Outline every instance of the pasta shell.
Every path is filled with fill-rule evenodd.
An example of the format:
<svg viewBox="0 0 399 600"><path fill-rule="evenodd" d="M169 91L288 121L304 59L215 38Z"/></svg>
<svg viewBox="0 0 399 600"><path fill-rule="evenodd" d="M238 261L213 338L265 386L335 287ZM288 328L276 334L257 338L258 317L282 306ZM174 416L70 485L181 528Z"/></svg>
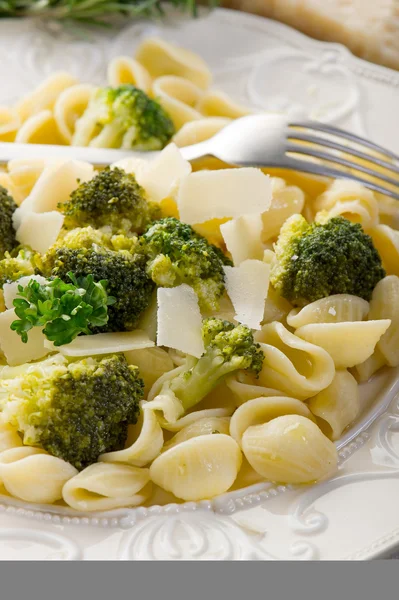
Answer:
<svg viewBox="0 0 399 600"><path fill-rule="evenodd" d="M161 454L152 464L150 468L150 475L153 482L162 488L172 493L178 498L188 501L197 501L214 497L227 491L235 481L242 462L242 456L238 444L230 437L223 434L213 434L211 435L204 435L185 441Z"/></svg>
<svg viewBox="0 0 399 600"><path fill-rule="evenodd" d="M6 142L10 142L14 141L17 131L21 124L19 116L17 112L13 109L8 107L0 106L0 141Z"/></svg>
<svg viewBox="0 0 399 600"><path fill-rule="evenodd" d="M210 117L206 118L202 118L197 120L186 122L174 136L173 141L178 147L182 147L198 143L206 140L212 137L232 121L232 120L224 117Z"/></svg>
<svg viewBox="0 0 399 600"><path fill-rule="evenodd" d="M374 244L380 255L385 269L388 275L394 275L399 276L399 231L393 229L387 225L379 225L369 232L373 240Z"/></svg>
<svg viewBox="0 0 399 600"><path fill-rule="evenodd" d="M52 112L49 110L44 110L35 114L34 114L25 121L18 131L15 138L15 143L49 144L56 145L61 145L65 143L63 138L60 133Z"/></svg>
<svg viewBox="0 0 399 600"><path fill-rule="evenodd" d="M28 502L51 504L62 498L62 489L65 483L77 474L77 470L70 464L58 458L49 455L37 448L27 447L11 448L1 453L0 458L0 479L6 489L12 496Z"/></svg>
<svg viewBox="0 0 399 600"><path fill-rule="evenodd" d="M378 348L384 357L386 362L389 366L394 367L399 365L399 314L398 310L399 306L399 277L392 275L379 281L373 292L370 308L369 319L378 319L387 318L391 320L391 325L378 342Z"/></svg>
<svg viewBox="0 0 399 600"><path fill-rule="evenodd" d="M361 224L363 228L367 230L378 225L378 202L373 192L359 183L354 181L346 180L335 180L327 190L315 201L314 208L317 210L327 211L329 218L340 216L344 217L353 222Z"/></svg>
<svg viewBox="0 0 399 600"><path fill-rule="evenodd" d="M113 463L123 463L139 467L145 466L158 456L163 446L164 441L162 429L154 412L150 409L146 408L146 403L142 403L142 423L140 423L140 432L136 440L128 447L122 450L101 454L98 460L102 462Z"/></svg>
<svg viewBox="0 0 399 600"><path fill-rule="evenodd" d="M193 426L199 421L222 419L229 418L235 409L223 408L209 408L211 409L197 410L185 415L174 423L162 422L162 428L171 432L179 432L185 428Z"/></svg>
<svg viewBox="0 0 399 600"><path fill-rule="evenodd" d="M203 118L201 114L195 107L202 94L202 90L189 81L180 77L172 76L167 75L156 79L153 84L153 93L159 103L161 104L172 120L178 131L185 123Z"/></svg>
<svg viewBox="0 0 399 600"><path fill-rule="evenodd" d="M265 356L262 369L259 375L259 382L263 386L280 390L299 399L305 399L314 395L329 385L333 378L335 370L333 361L329 354L322 348L306 341L288 331L281 323L274 322L264 326L260 332L255 334L256 341L261 342L261 348Z"/></svg>
<svg viewBox="0 0 399 600"><path fill-rule="evenodd" d="M190 439L205 435L218 434L222 434L229 435L229 429L230 417L204 417L196 420L182 429L173 436L170 441L166 443L163 450L165 451L181 443Z"/></svg>
<svg viewBox="0 0 399 600"><path fill-rule="evenodd" d="M34 90L29 94L24 96L22 100L16 105L16 110L21 120L24 121L43 110L52 110L59 95L63 90L78 83L76 79L68 73L64 72L58 72L51 75Z"/></svg>
<svg viewBox="0 0 399 600"><path fill-rule="evenodd" d="M324 421L327 426L320 426L332 440L338 440L345 429L359 414L360 406L360 398L358 385L354 377L345 370L335 372L335 376L330 386L309 400L309 407L312 413Z"/></svg>
<svg viewBox="0 0 399 600"><path fill-rule="evenodd" d="M354 376L359 383L364 383L370 380L371 377L382 367L386 364L386 359L377 346L374 352L367 360L360 364L355 366L351 371Z"/></svg>
<svg viewBox="0 0 399 600"><path fill-rule="evenodd" d="M128 364L137 366L144 381L145 385L144 393L146 397L156 380L164 374L172 370L174 366L172 359L166 351L158 347L141 349L125 352L125 354Z"/></svg>
<svg viewBox="0 0 399 600"><path fill-rule="evenodd" d="M271 177L272 195L272 200L270 208L262 214L262 220L263 224L262 233L262 240L264 244L271 239L277 237L284 222L292 215L301 213L304 207L305 199L304 193L298 186L287 186L285 180L275 177Z"/></svg>
<svg viewBox="0 0 399 600"><path fill-rule="evenodd" d="M136 60L128 56L118 56L111 61L108 66L107 76L109 85L115 87L125 84L131 84L149 94L151 90L152 79L146 68Z"/></svg>
<svg viewBox="0 0 399 600"><path fill-rule="evenodd" d="M221 117L235 119L251 114L252 111L248 108L240 105L232 101L229 96L222 92L212 91L205 94L197 103L196 108L199 112L208 117Z"/></svg>
<svg viewBox="0 0 399 600"><path fill-rule="evenodd" d="M289 414L301 415L310 419L314 420L310 411L306 404L296 399L287 397L275 397L266 398L262 397L251 400L247 402L237 409L230 421L230 434L241 446L243 436L246 430L250 427L257 425L266 423L278 417Z"/></svg>
<svg viewBox="0 0 399 600"><path fill-rule="evenodd" d="M18 433L16 429L7 423L2 423L0 420L0 453L12 448L20 447L23 445L22 440Z"/></svg>
<svg viewBox="0 0 399 600"><path fill-rule="evenodd" d="M239 406L250 400L261 397L284 396L284 392L270 388L262 387L264 386L257 385L257 380L253 377L244 373L239 373L230 376L224 381L233 394L237 405Z"/></svg>
<svg viewBox="0 0 399 600"><path fill-rule="evenodd" d="M94 463L70 479L64 486L62 496L65 502L74 509L87 512L110 510L123 507L137 506L143 503L149 496L151 492L149 470L126 465L101 463Z"/></svg>
<svg viewBox="0 0 399 600"><path fill-rule="evenodd" d="M335 446L321 431L316 424L304 416L294 415L285 415L276 418L265 424L253 426L246 430L243 436L242 443L243 451L248 461L255 470L267 480L290 484L300 484L314 482L330 475L337 469L337 452Z"/></svg>
<svg viewBox="0 0 399 600"><path fill-rule="evenodd" d="M71 144L76 122L84 113L88 105L95 88L94 86L87 84L79 84L66 88L57 98L54 108L54 118L59 132L65 144Z"/></svg>
<svg viewBox="0 0 399 600"><path fill-rule="evenodd" d="M265 324L271 323L275 321L283 321L292 308L291 304L279 294L276 292L272 286L269 286L268 293L267 297L265 301L265 305L263 319L262 323Z"/></svg>
<svg viewBox="0 0 399 600"><path fill-rule="evenodd" d="M363 299L359 297L347 294L339 294L323 298L305 306L304 308L293 308L287 317L287 324L295 329L309 324L318 323L337 323L344 322L361 321L366 318L369 310L369 303Z"/></svg>
<svg viewBox="0 0 399 600"><path fill-rule="evenodd" d="M337 323L318 323L306 325L296 330L296 335L301 338L324 349L332 358L337 369L352 367L363 362L372 355L378 341L387 330L391 323L390 319L381 319L372 321Z"/></svg>
<svg viewBox="0 0 399 600"><path fill-rule="evenodd" d="M165 75L176 75L186 79L193 83L202 89L206 89L210 85L212 77L209 69L207 65L200 56L189 50L175 45L158 38L147 38L139 47L136 53L135 57L147 70L151 77L155 78Z"/></svg>

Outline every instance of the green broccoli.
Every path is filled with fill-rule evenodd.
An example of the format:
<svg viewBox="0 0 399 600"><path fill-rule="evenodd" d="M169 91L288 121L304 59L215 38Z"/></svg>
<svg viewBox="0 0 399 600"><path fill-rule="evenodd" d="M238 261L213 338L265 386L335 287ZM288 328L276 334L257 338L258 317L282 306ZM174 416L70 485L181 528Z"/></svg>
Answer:
<svg viewBox="0 0 399 600"><path fill-rule="evenodd" d="M57 277L68 283L70 271L76 278L84 277L91 273L95 282L107 280L107 291L109 295L115 298L115 302L108 308L108 322L104 325L90 328L93 333L115 331L133 330L136 326L140 316L149 304L155 285L147 275L144 256L131 253L129 246L133 241L122 236L111 237L91 228L91 227L73 230L67 233L50 248L44 256L36 258L37 271L45 277ZM115 250L115 242L120 247L128 247L129 249Z"/></svg>
<svg viewBox="0 0 399 600"><path fill-rule="evenodd" d="M264 356L259 344L255 343L251 330L243 325L235 325L230 322L215 318L208 318L203 321L202 334L204 342L205 351L201 358L188 357L185 370L172 379L165 382L160 391L159 395L171 395L179 400L185 411L193 407L197 404L230 373L240 370L246 370L258 375L262 367Z"/></svg>
<svg viewBox="0 0 399 600"><path fill-rule="evenodd" d="M16 281L22 277L34 274L35 269L33 261L34 255L30 249L20 246L10 252L6 252L3 259L0 262L0 289L2 289L5 283Z"/></svg>
<svg viewBox="0 0 399 600"><path fill-rule="evenodd" d="M96 358L87 358L74 362L69 362L59 354L41 361L16 367L3 367L0 376L0 406L3 421L17 428L22 435L24 445L39 447L81 469L96 462L100 453L122 449L126 442L128 425L137 421L140 401L143 397L144 384L136 367L128 365L123 355L117 354Z"/></svg>
<svg viewBox="0 0 399 600"><path fill-rule="evenodd" d="M144 189L139 186L133 174L129 174L118 168L106 168L90 181L82 184L72 193L69 201L58 205L58 209L65 215L64 227L69 229L79 227L91 226L95 228L110 227L113 233L142 233L149 223L161 216L159 206L146 200Z"/></svg>
<svg viewBox="0 0 399 600"><path fill-rule="evenodd" d="M201 308L205 310L217 310L219 306L219 299L225 291L225 277L223 266L232 264L219 248L211 244L203 237L195 232L192 227L172 217L168 217L151 224L146 232L141 236L137 252L143 252L147 259L147 273L158 286L167 287L173 287L185 283L193 287L197 294Z"/></svg>
<svg viewBox="0 0 399 600"><path fill-rule="evenodd" d="M342 217L336 217L322 223L316 222L310 224L300 215L294 215L287 220L281 229L279 237L275 246L276 261L272 268L270 281L278 293L295 305L300 306L334 294L349 294L370 300L374 287L385 275L380 256L374 246L371 237L364 233L360 224L355 224Z"/></svg>
<svg viewBox="0 0 399 600"><path fill-rule="evenodd" d="M15 235L16 233L13 224L13 215L17 207L17 206L13 199L6 189L0 186L0 260L4 257L7 252L11 252L18 244Z"/></svg>
<svg viewBox="0 0 399 600"><path fill-rule="evenodd" d="M94 94L81 118L76 123L72 144L76 146L85 146L132 149L144 151L160 150L168 143L175 132L173 122L159 103L149 97L141 90L128 83L115 88L110 87L100 88Z"/></svg>

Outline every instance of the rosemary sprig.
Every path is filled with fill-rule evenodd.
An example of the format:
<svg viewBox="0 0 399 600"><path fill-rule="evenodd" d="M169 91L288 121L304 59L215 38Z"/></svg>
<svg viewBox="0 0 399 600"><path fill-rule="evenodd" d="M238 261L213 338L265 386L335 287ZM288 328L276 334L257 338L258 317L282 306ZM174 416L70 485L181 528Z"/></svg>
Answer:
<svg viewBox="0 0 399 600"><path fill-rule="evenodd" d="M54 20L68 21L72 20L92 24L104 24L109 18L117 15L121 16L130 17L163 15L163 4L172 5L180 10L189 12L195 16L197 8L196 0L0 0L0 18L39 17Z"/></svg>

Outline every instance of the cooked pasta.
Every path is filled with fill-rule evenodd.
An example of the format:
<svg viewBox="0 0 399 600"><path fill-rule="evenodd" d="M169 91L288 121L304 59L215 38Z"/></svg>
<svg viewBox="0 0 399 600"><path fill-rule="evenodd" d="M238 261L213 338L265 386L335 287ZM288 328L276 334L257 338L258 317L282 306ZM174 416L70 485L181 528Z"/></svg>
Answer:
<svg viewBox="0 0 399 600"><path fill-rule="evenodd" d="M362 387L381 367L399 367L399 211L395 202L346 179L327 182L291 172L228 168L211 159L191 164L178 148L206 141L234 120L253 111L213 86L211 71L199 55L163 40L150 37L140 44L134 56L114 56L108 67L103 88L63 72L55 73L14 106L0 108L0 141L68 145L100 145L163 151L149 158L126 158L97 173L89 163L54 159L16 159L0 172L0 210L5 209L0 225L0 333L0 484L4 493L24 501L43 504L58 503L84 513L157 503L162 488L177 501L201 501L263 481L305 485L332 475L337 467L336 443L360 416ZM299 252L285 255L282 249L293 227L298 237L314 220L320 229L332 222L357 238L348 255L335 260L328 246L312 248L307 265L295 273ZM121 104L126 89L132 98L160 116L162 134L138 136L139 126L129 118L110 123L116 97ZM312 254L324 256L313 273ZM356 262L367 265L359 279ZM284 269L295 276L279 282ZM306 276L311 289L302 294ZM89 113L97 102L102 111Z"/></svg>

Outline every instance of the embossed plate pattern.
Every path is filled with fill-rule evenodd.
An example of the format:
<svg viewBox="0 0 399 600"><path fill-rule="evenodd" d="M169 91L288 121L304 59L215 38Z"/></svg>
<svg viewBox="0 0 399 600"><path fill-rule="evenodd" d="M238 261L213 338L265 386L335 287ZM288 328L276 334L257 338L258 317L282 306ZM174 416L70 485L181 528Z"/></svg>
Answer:
<svg viewBox="0 0 399 600"><path fill-rule="evenodd" d="M384 383L385 394L365 413L361 426L349 433L340 447L340 471L333 479L308 489L262 484L209 501L120 511L101 515L80 515L59 507L35 506L0 496L0 559L100 559L105 560L178 559L366 559L386 554L399 543L399 516L396 499L399 493L399 375L392 372L367 392L371 398ZM343 46L314 41L281 24L231 11L216 10L196 20L171 19L163 25L139 22L118 32L94 31L90 40L75 39L52 23L44 24L27 20L0 22L1 80L8 82L0 91L0 104L11 103L55 70L68 70L83 81L104 83L107 61L118 54L131 54L142 39L149 35L158 35L199 52L212 67L215 85L239 101L260 109L276 110L323 120L345 127L399 152L399 132L395 127L399 97L399 73L355 59Z"/></svg>

